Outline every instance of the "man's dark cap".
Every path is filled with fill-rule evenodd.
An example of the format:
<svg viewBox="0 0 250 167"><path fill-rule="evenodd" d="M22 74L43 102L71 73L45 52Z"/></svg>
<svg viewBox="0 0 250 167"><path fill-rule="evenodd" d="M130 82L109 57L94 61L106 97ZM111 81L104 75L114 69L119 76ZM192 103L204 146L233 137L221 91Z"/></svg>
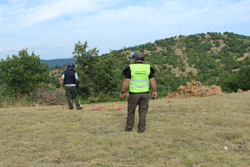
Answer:
<svg viewBox="0 0 250 167"><path fill-rule="evenodd" d="M68 63L68 67L70 67L74 68L75 64L74 66L74 63Z"/></svg>
<svg viewBox="0 0 250 167"><path fill-rule="evenodd" d="M139 59L143 60L145 56L144 55L143 53L139 51L136 51L131 53L131 57L134 59Z"/></svg>

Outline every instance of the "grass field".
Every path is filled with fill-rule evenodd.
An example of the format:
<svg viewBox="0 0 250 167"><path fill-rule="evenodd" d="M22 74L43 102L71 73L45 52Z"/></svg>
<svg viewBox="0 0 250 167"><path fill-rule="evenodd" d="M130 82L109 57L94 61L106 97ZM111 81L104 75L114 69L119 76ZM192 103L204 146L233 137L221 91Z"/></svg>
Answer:
<svg viewBox="0 0 250 167"><path fill-rule="evenodd" d="M62 106L39 106L39 109L54 109L52 110L37 110L35 106L31 107L0 108L0 166L29 166L33 167L48 166L72 167L84 166L88 167L103 166L119 166L123 167L144 166L191 166L219 166L250 166L250 92L243 92L241 93L225 94L221 96L214 96L203 98L194 97L185 99L157 99L156 101L150 100L150 105L149 112L147 116L147 128L145 133L139 134L137 132L138 116L136 114L135 126L132 132L124 132L126 117L126 109L115 111L91 111L93 108L109 106L112 104L108 103L97 105L84 105L82 110L73 110L63 109ZM127 103L118 104L119 108L126 107ZM113 106L105 108L115 108L115 104ZM229 150L224 149L225 145Z"/></svg>

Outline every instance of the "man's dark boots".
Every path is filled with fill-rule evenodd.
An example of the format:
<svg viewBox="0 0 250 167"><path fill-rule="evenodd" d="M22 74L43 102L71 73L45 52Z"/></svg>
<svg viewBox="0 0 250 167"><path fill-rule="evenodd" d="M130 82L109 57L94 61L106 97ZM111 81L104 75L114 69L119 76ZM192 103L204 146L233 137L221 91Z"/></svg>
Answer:
<svg viewBox="0 0 250 167"><path fill-rule="evenodd" d="M79 106L81 105L76 105L78 111L79 110L83 108Z"/></svg>

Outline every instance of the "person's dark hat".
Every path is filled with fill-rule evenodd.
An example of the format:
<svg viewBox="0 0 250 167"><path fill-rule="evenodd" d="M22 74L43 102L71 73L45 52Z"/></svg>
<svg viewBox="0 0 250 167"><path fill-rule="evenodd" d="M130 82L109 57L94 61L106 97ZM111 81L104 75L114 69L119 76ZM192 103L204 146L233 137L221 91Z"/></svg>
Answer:
<svg viewBox="0 0 250 167"><path fill-rule="evenodd" d="M139 51L136 51L131 53L131 57L134 59L138 59L143 60L145 56L144 55L143 53Z"/></svg>
<svg viewBox="0 0 250 167"><path fill-rule="evenodd" d="M70 67L74 68L75 64L74 66L74 63L68 63L68 67Z"/></svg>

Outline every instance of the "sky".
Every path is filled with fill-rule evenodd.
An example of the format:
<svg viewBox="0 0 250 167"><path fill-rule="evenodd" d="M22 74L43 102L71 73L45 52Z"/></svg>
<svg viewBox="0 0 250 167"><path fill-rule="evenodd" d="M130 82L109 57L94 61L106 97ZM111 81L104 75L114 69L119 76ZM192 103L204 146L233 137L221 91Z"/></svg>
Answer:
<svg viewBox="0 0 250 167"><path fill-rule="evenodd" d="M231 32L242 35L250 36L250 16L249 12L250 0L0 0L0 59L6 59L8 55L11 57L23 49L28 49L29 55L33 52L42 59L46 59L71 58L74 47L80 40L83 44L86 40L90 49L97 48L100 55L111 52L109 50L118 50L126 47L144 44L149 42L153 43L156 40L182 35L186 36L196 34L211 32Z"/></svg>

